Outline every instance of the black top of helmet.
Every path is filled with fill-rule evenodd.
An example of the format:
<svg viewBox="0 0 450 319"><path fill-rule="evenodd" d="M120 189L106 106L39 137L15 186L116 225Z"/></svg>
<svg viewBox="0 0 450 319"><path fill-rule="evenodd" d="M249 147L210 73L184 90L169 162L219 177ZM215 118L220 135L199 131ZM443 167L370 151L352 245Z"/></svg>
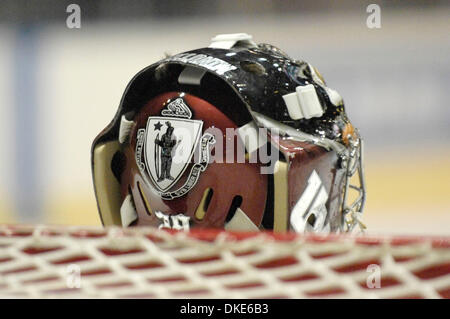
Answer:
<svg viewBox="0 0 450 319"><path fill-rule="evenodd" d="M168 57L151 65L140 72L131 80L124 94L118 111L113 121L100 139L111 139L116 137L120 118L125 113L131 114L139 110L151 98L162 92L178 90L190 93L204 98L215 105L221 107L226 114L240 126L251 120L251 112L259 113L307 133L334 139L336 134L333 126L338 118L340 122L345 122L346 118L343 106L335 106L330 100L324 88L313 80L305 70L306 62L292 59L279 49L269 44L249 45L244 42L237 42L231 49L203 48L182 53ZM295 92L297 86L312 84L315 88L324 112L323 116L317 118L294 120L290 117L282 95ZM185 85L178 83L178 76L186 66L203 69L206 73L201 81L201 85Z"/></svg>

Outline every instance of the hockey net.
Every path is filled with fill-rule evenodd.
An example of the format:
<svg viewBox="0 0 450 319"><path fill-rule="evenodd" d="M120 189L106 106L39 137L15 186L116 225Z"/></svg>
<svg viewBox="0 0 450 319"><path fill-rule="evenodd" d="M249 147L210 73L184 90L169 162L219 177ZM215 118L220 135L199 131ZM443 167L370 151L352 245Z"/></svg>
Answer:
<svg viewBox="0 0 450 319"><path fill-rule="evenodd" d="M292 234L276 235L269 233L234 233L217 231L171 232L149 228L94 228L35 226L0 226L0 297L9 298L252 298L450 298L450 238L345 236L341 235L296 235Z"/></svg>

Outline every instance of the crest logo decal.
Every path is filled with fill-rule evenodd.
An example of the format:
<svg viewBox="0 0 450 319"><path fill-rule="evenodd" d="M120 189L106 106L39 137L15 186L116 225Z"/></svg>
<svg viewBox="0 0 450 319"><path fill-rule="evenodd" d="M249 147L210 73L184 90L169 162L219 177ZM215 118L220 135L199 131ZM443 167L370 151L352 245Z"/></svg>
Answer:
<svg viewBox="0 0 450 319"><path fill-rule="evenodd" d="M167 109L162 110L161 114L164 116L172 116L176 117L189 118L189 120L192 116L192 112L191 111L182 98L178 98L168 104Z"/></svg>
<svg viewBox="0 0 450 319"><path fill-rule="evenodd" d="M208 133L201 136L203 121L199 120L191 120L192 112L181 97L170 102L165 109L161 111L162 116L152 116L148 118L146 129L139 129L137 133L136 161L141 172L148 182L155 186L157 192L164 199L170 200L184 195L194 187L198 180L201 174L206 168L209 163L210 144L215 144L214 136ZM197 147L200 141L200 161L192 166L190 173L184 184L179 188L173 191L169 191L177 182L181 177L187 168Z"/></svg>

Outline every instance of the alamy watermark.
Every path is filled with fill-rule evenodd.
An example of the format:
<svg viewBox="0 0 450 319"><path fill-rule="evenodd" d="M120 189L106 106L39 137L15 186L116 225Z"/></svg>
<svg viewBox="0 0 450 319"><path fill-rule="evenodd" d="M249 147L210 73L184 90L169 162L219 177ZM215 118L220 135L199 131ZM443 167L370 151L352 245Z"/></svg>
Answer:
<svg viewBox="0 0 450 319"><path fill-rule="evenodd" d="M65 272L66 286L71 289L77 289L81 288L81 269L79 265L75 264L71 264L66 267Z"/></svg>
<svg viewBox="0 0 450 319"><path fill-rule="evenodd" d="M69 14L66 19L66 26L70 29L80 29L81 27L81 9L79 5L77 4L69 4L66 9L66 13L70 13Z"/></svg>
<svg viewBox="0 0 450 319"><path fill-rule="evenodd" d="M371 264L367 267L366 272L370 273L366 281L366 287L370 289L381 288L381 268L379 265L375 264Z"/></svg>
<svg viewBox="0 0 450 319"><path fill-rule="evenodd" d="M211 127L205 130L205 133L212 135L214 142L211 147L208 164L215 163L261 163L260 170L261 174L273 174L275 164L279 159L279 150L271 144L271 138L278 139L278 130L257 127L244 130L232 128L226 128L224 132L216 127ZM194 144L192 132L186 128L176 128L174 132L176 144L172 152L172 163L183 163L186 153L191 152L190 146ZM194 162L201 162L203 154L200 142L194 153Z"/></svg>
<svg viewBox="0 0 450 319"><path fill-rule="evenodd" d="M366 9L366 12L369 13L369 14L366 20L366 24L369 29L377 29L381 28L381 9L379 5L377 4L369 4Z"/></svg>

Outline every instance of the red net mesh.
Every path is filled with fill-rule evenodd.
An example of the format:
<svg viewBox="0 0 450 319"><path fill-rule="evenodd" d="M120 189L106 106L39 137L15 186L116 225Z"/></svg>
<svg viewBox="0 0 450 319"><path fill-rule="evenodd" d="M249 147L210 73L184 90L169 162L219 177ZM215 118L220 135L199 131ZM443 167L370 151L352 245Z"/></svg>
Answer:
<svg viewBox="0 0 450 319"><path fill-rule="evenodd" d="M450 298L450 238L416 237L372 237L368 236L308 235L257 233L232 233L220 231L195 231L188 233L177 233L148 228L83 228L75 227L63 228L44 226L0 226L0 296L8 298L19 297L44 298L325 298Z"/></svg>

